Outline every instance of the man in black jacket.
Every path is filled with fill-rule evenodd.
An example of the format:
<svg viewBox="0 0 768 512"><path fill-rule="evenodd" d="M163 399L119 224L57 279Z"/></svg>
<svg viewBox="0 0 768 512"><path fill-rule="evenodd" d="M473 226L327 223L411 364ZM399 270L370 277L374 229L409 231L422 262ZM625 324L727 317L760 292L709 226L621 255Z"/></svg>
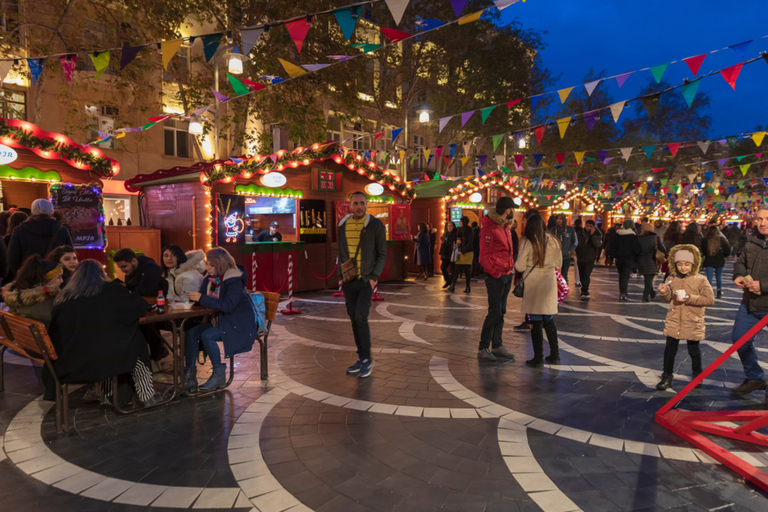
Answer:
<svg viewBox="0 0 768 512"><path fill-rule="evenodd" d="M44 258L54 249L62 245L73 245L72 239L68 230L65 226L53 218L54 209L52 204L46 199L37 199L32 204L32 215L15 229L11 236L8 249L8 260L11 271L15 273L29 256L37 254Z"/></svg>
<svg viewBox="0 0 768 512"><path fill-rule="evenodd" d="M589 290L591 274L593 270L598 252L602 246L602 237L599 231L596 229L594 220L589 219L585 223L585 227L579 231L577 231L578 243L576 250L578 271L581 283L581 300L587 300L590 298Z"/></svg>
<svg viewBox="0 0 768 512"><path fill-rule="evenodd" d="M574 228L568 225L566 216L563 213L556 216L556 226L549 231L561 242L562 254L562 263L561 274L564 279L568 284L568 275L571 259L578 245L578 242Z"/></svg>
<svg viewBox="0 0 768 512"><path fill-rule="evenodd" d="M623 228L616 231L615 241L610 244L607 255L616 261L616 267L619 274L619 286L620 294L619 301L624 302L628 301L628 286L631 274L637 263L637 257L640 253L640 247L632 219L626 219L623 224Z"/></svg>

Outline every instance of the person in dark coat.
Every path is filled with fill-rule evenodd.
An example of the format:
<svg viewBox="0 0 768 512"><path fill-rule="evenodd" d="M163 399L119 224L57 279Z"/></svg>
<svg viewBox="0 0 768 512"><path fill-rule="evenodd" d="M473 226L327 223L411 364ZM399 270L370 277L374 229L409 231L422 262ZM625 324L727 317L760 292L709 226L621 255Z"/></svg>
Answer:
<svg viewBox="0 0 768 512"><path fill-rule="evenodd" d="M517 233L517 229L518 225L517 220L513 220L510 230L511 230L511 236L513 247L513 260L516 261L518 256L519 250L519 237Z"/></svg>
<svg viewBox="0 0 768 512"><path fill-rule="evenodd" d="M32 204L32 216L16 228L11 235L8 251L9 264L11 271L15 273L27 257L33 254L39 254L44 260L55 247L62 245L73 245L69 231L64 225L56 221L52 216L54 210L52 205L47 199L37 199Z"/></svg>
<svg viewBox="0 0 768 512"><path fill-rule="evenodd" d="M3 241L7 247L10 243L11 235L15 229L30 217L24 212L19 211L15 211L10 215L7 228L6 233L3 237Z"/></svg>
<svg viewBox="0 0 768 512"><path fill-rule="evenodd" d="M472 236L472 250L473 256L471 272L473 276L478 276L484 273L484 269L482 267L479 262L480 244L479 232L480 234L481 229L477 222L471 222Z"/></svg>
<svg viewBox="0 0 768 512"><path fill-rule="evenodd" d="M717 225L711 225L708 229L705 238L700 246L701 254L704 256L703 263L706 273L708 282L712 285L713 277L716 277L717 292L716 299L722 299L722 277L726 259L731 254L731 248L726 238L722 236L720 231Z"/></svg>
<svg viewBox="0 0 768 512"><path fill-rule="evenodd" d="M636 232L634 228L634 223L630 218L624 221L623 228L616 231L616 238L614 243L610 244L607 255L616 260L616 267L619 274L619 284L620 296L619 301L624 302L628 301L628 285L631 273L636 264L637 257L640 251Z"/></svg>
<svg viewBox="0 0 768 512"><path fill-rule="evenodd" d="M218 325L214 326L210 323L204 323L194 327L187 332L185 344L185 388L191 391L197 391L197 376L196 362L198 351L198 342L202 344L212 363L213 373L209 380L199 388L203 392L213 391L226 386L226 365L221 363L221 357L217 342L222 340L226 358L250 351L258 334L252 303L246 292L247 282L247 274L238 268L232 256L224 248L216 247L206 252L206 264L207 278L202 281L200 292L185 292L190 299L204 307L218 309Z"/></svg>
<svg viewBox="0 0 768 512"><path fill-rule="evenodd" d="M665 249L659 238L655 232L654 227L651 223L647 222L641 225L641 235L638 237L639 253L637 257L637 265L639 274L643 275L645 284L643 294L643 302L649 302L657 295L653 288L653 281L655 276L658 272L658 268L656 258L656 250L666 254Z"/></svg>
<svg viewBox="0 0 768 512"><path fill-rule="evenodd" d="M567 217L563 214L556 215L555 227L549 230L561 243L562 257L562 263L561 274L564 279L568 284L568 276L571 260L578 246L578 241L574 227L567 225Z"/></svg>
<svg viewBox="0 0 768 512"><path fill-rule="evenodd" d="M437 241L437 230L433 228L432 223L426 223L427 228L429 236L429 241L430 259L433 263L435 258L435 253ZM434 266L431 262L427 270L428 270L428 277L434 277Z"/></svg>
<svg viewBox="0 0 768 512"><path fill-rule="evenodd" d="M100 263L91 259L82 261L68 284L56 297L52 314L50 336L58 356L54 369L59 379L66 383L93 383L106 380L118 375L131 374L137 394L145 406L152 405L155 400L146 342L139 328L139 319L146 315L148 304L141 296L130 292L118 282L109 282Z"/></svg>
<svg viewBox="0 0 768 512"><path fill-rule="evenodd" d="M452 277L455 267L455 261L453 261L454 246L455 246L457 239L457 232L454 222L447 222L445 228L444 234L441 238L440 254L441 262L441 271L445 282L442 288L447 288L452 283Z"/></svg>
<svg viewBox="0 0 768 512"><path fill-rule="evenodd" d="M693 245L698 248L701 244L703 238L700 227L696 221L691 221L686 227L682 235L681 239L681 243Z"/></svg>
<svg viewBox="0 0 768 512"><path fill-rule="evenodd" d="M613 248L617 240L617 231L619 228L618 224L613 224L607 231L605 235L604 247L605 253L605 261L604 263L606 267L613 265Z"/></svg>
<svg viewBox="0 0 768 512"><path fill-rule="evenodd" d="M430 239L428 229L425 223L419 223L418 227L419 233L411 239L415 244L414 260L415 264L419 266L420 273L417 279L426 279L430 276L428 270L432 263L430 251Z"/></svg>
<svg viewBox="0 0 768 512"><path fill-rule="evenodd" d="M448 289L452 294L455 290L455 286L461 271L465 272L466 278L466 286L465 293L470 293L470 286L472 270L472 265L475 255L473 250L475 238L474 231L469 225L469 217L463 216L460 221L460 225L457 235L457 241L459 245L459 250L451 285Z"/></svg>
<svg viewBox="0 0 768 512"><path fill-rule="evenodd" d="M597 256L602 247L602 234L596 229L594 220L586 220L585 226L577 234L578 244L576 249L577 263L579 275L581 282L581 300L587 300L590 298L589 289L591 278Z"/></svg>

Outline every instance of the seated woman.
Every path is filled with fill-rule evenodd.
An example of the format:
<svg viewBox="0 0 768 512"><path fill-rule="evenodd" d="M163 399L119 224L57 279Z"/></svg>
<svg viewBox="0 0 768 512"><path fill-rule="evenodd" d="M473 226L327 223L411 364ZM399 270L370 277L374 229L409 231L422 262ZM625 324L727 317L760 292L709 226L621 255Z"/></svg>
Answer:
<svg viewBox="0 0 768 512"><path fill-rule="evenodd" d="M206 252L206 262L207 278L203 281L199 292L186 292L190 299L205 307L218 309L217 324L203 323L187 331L185 347L185 388L193 392L197 390L196 365L199 341L212 361L213 373L210 379L199 388L206 393L226 386L225 365L221 363L221 358L217 341L222 340L226 357L250 351L258 334L252 305L245 291L247 276L237 266L232 256L224 248L216 247Z"/></svg>
<svg viewBox="0 0 768 512"><path fill-rule="evenodd" d="M149 355L146 342L139 329L139 320L147 313L148 303L140 296L130 292L119 283L109 281L100 263L90 259L82 261L68 284L55 299L50 331L52 341L59 357L55 365L56 374L63 383L88 383L106 381L114 376L130 374L136 391L142 403L146 406L154 405L154 388L149 367Z"/></svg>
<svg viewBox="0 0 768 512"><path fill-rule="evenodd" d="M16 275L16 279L2 288L3 301L8 305L10 312L42 322L49 330L54 300L59 291L62 282L63 266L42 259L36 254L29 257L23 264Z"/></svg>
<svg viewBox="0 0 768 512"><path fill-rule="evenodd" d="M201 250L190 251L185 254L179 246L171 244L164 247L162 253L162 261L161 265L162 275L168 282L168 293L165 301L172 302L176 300L186 299L186 292L197 292L200 288L203 279L202 274L205 270L205 253Z"/></svg>
<svg viewBox="0 0 768 512"><path fill-rule="evenodd" d="M78 265L78 260L76 252L72 246L67 245L63 245L55 248L48 256L48 260L55 263L61 264L63 268L63 282L61 286L62 288L68 284L69 280L75 271Z"/></svg>

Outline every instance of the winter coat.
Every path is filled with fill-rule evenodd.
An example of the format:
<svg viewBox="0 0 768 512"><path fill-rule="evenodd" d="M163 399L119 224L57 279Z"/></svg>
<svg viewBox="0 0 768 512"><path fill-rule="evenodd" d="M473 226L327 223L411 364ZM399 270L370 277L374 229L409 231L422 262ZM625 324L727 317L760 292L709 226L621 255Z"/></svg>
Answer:
<svg viewBox="0 0 768 512"><path fill-rule="evenodd" d="M226 271L221 280L218 299L207 295L212 282L209 277L202 281L199 291L202 298L197 302L203 307L219 309L218 322L222 332L222 340L226 357L250 351L258 334L252 303L246 292L247 280L247 274L238 268L234 268Z"/></svg>
<svg viewBox="0 0 768 512"><path fill-rule="evenodd" d="M15 274L29 255L38 254L44 259L51 250L62 245L73 245L69 231L64 225L47 215L33 215L19 225L12 233L8 247L8 255L10 268Z"/></svg>
<svg viewBox="0 0 768 512"><path fill-rule="evenodd" d="M702 241L700 248L703 258L703 267L720 268L725 267L726 257L731 253L731 248L726 238L718 236L719 240L719 245L718 249L714 255L709 255L708 242L706 238Z"/></svg>
<svg viewBox="0 0 768 512"><path fill-rule="evenodd" d="M665 248L656 234L652 231L651 233L639 236L637 240L639 248L639 253L637 257L638 273L641 275L655 275L658 271L656 259L656 250L666 253Z"/></svg>
<svg viewBox="0 0 768 512"><path fill-rule="evenodd" d="M471 227L467 226L460 226L457 230L457 237L461 242L459 250L462 254L466 254L474 251L475 239L475 235L474 231Z"/></svg>
<svg viewBox="0 0 768 512"><path fill-rule="evenodd" d="M563 259L571 258L571 254L578 248L578 241L575 230L572 226L557 227L557 226L550 231L560 241Z"/></svg>
<svg viewBox="0 0 768 512"><path fill-rule="evenodd" d="M29 289L19 290L14 288L16 283L10 283L2 288L2 296L11 313L26 317L43 323L48 331L50 327L54 300L60 289L56 287L50 287L42 285Z"/></svg>
<svg viewBox="0 0 768 512"><path fill-rule="evenodd" d="M612 255L615 245L617 237L617 229L614 227L610 227L607 231L605 235L604 248L606 252L606 257L613 257Z"/></svg>
<svg viewBox="0 0 768 512"><path fill-rule="evenodd" d="M755 281L759 281L762 294L757 294L753 293L748 290L743 290L743 296L742 303L746 305L749 312L759 312L763 313L768 312L768 243L765 237L756 233L755 235L748 235L747 241L734 265L733 278L751 276Z"/></svg>
<svg viewBox="0 0 768 512"><path fill-rule="evenodd" d="M360 266L362 279L378 281L386 263L387 255L387 247L385 229L381 221L370 214L366 214L364 226L367 230L361 242L360 253ZM339 221L337 234L338 262L338 272L341 277L341 264L355 256L350 254L348 248L345 223L353 214L349 214Z"/></svg>
<svg viewBox="0 0 768 512"><path fill-rule="evenodd" d="M728 241L731 247L735 247L736 248L740 247L741 243L742 234L740 229L736 226L732 226L727 229L725 234Z"/></svg>
<svg viewBox="0 0 768 512"><path fill-rule="evenodd" d="M9 267L8 262L7 247L4 242L0 241L0 282L8 275Z"/></svg>
<svg viewBox="0 0 768 512"><path fill-rule="evenodd" d="M130 291L142 296L155 297L161 289L166 297L168 293L168 282L161 275L161 269L153 259L142 255L137 255L138 264L134 271L130 274L125 276L125 287Z"/></svg>
<svg viewBox="0 0 768 512"><path fill-rule="evenodd" d="M666 292L659 294L660 298L667 302L671 302L666 318L663 334L673 338L694 341L702 341L705 336L705 307L714 305L715 301L713 290L706 277L698 273L701 267L702 258L700 253L695 246L684 244L674 246L669 255L670 276L666 283L667 287ZM687 250L693 253L694 261L691 271L684 277L679 276L675 263L675 254L681 250ZM676 290L685 290L689 298L683 304L675 299Z"/></svg>
<svg viewBox="0 0 768 512"><path fill-rule="evenodd" d="M525 280L525 289L520 312L528 314L547 315L558 314L558 300L557 283L555 270L562 269L562 253L559 242L552 234L547 234L544 266L538 265L533 268L535 263L533 259L533 248L530 242L524 238L521 243L519 257L515 265L515 269Z"/></svg>
<svg viewBox="0 0 768 512"><path fill-rule="evenodd" d="M598 252L602 247L602 235L600 231L596 229L591 235L584 229L582 229L578 234L577 232L578 245L576 249L577 261L584 262L588 262L595 261Z"/></svg>
<svg viewBox="0 0 768 512"><path fill-rule="evenodd" d="M701 233L693 233L684 231L681 236L681 243L686 244L693 245L698 248L701 244L703 237Z"/></svg>
<svg viewBox="0 0 768 512"><path fill-rule="evenodd" d="M432 263L430 249L430 239L429 234L420 232L417 236L413 238L415 245L414 260L417 265L429 265Z"/></svg>
<svg viewBox="0 0 768 512"><path fill-rule="evenodd" d="M517 259L517 258L519 251L519 237L517 233L514 228L511 228L510 231L513 248L513 259Z"/></svg>
<svg viewBox="0 0 768 512"><path fill-rule="evenodd" d="M201 250L194 250L186 253L187 261L173 269L169 269L163 277L168 281L168 292L165 300L170 302L185 296L185 292L197 292L200 288L203 279L202 275L205 271L205 263L204 265L205 253Z"/></svg>
<svg viewBox="0 0 768 512"><path fill-rule="evenodd" d="M640 247L638 241L638 237L636 233L633 229L618 229L616 233L615 243L611 244L609 256L613 258L636 261L637 257L640 252Z"/></svg>
<svg viewBox="0 0 768 512"><path fill-rule="evenodd" d="M85 383L96 382L131 372L140 357L149 367L149 355L146 341L139 328L139 320L147 314L148 304L141 296L130 292L118 282L106 282L99 293L93 296L73 299L54 306L50 330L51 339L59 357L53 366L57 375L65 383Z"/></svg>
<svg viewBox="0 0 768 512"><path fill-rule="evenodd" d="M480 233L480 246L479 263L487 274L494 278L510 274L514 268L513 251L514 250L510 231L512 220L506 219L492 209L483 219L483 226Z"/></svg>
<svg viewBox="0 0 768 512"><path fill-rule="evenodd" d="M458 231L455 229L450 232L446 231L441 238L440 255L441 260L450 261L452 256L454 246L457 240L457 235Z"/></svg>

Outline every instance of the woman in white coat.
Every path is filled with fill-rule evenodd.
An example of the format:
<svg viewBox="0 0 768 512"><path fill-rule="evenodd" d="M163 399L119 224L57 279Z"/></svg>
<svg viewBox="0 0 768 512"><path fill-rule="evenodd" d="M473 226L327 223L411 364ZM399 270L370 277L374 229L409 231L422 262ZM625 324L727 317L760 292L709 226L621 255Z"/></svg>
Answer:
<svg viewBox="0 0 768 512"><path fill-rule="evenodd" d="M545 360L550 364L560 364L556 326L553 318L558 311L558 300L557 283L555 270L562 266L562 253L559 241L546 231L544 221L540 215L533 215L527 221L515 269L525 280L521 311L527 314L532 324L531 336L534 353L534 358L525 362L528 367L542 368ZM545 359L543 355L543 334L545 330L550 347L550 355Z"/></svg>
<svg viewBox="0 0 768 512"><path fill-rule="evenodd" d="M167 245L162 252L162 275L168 282L168 293L166 299L168 303L186 297L185 292L195 292L199 291L203 278L202 273L205 269L204 259L206 254L201 250L194 250L186 253L177 245Z"/></svg>

